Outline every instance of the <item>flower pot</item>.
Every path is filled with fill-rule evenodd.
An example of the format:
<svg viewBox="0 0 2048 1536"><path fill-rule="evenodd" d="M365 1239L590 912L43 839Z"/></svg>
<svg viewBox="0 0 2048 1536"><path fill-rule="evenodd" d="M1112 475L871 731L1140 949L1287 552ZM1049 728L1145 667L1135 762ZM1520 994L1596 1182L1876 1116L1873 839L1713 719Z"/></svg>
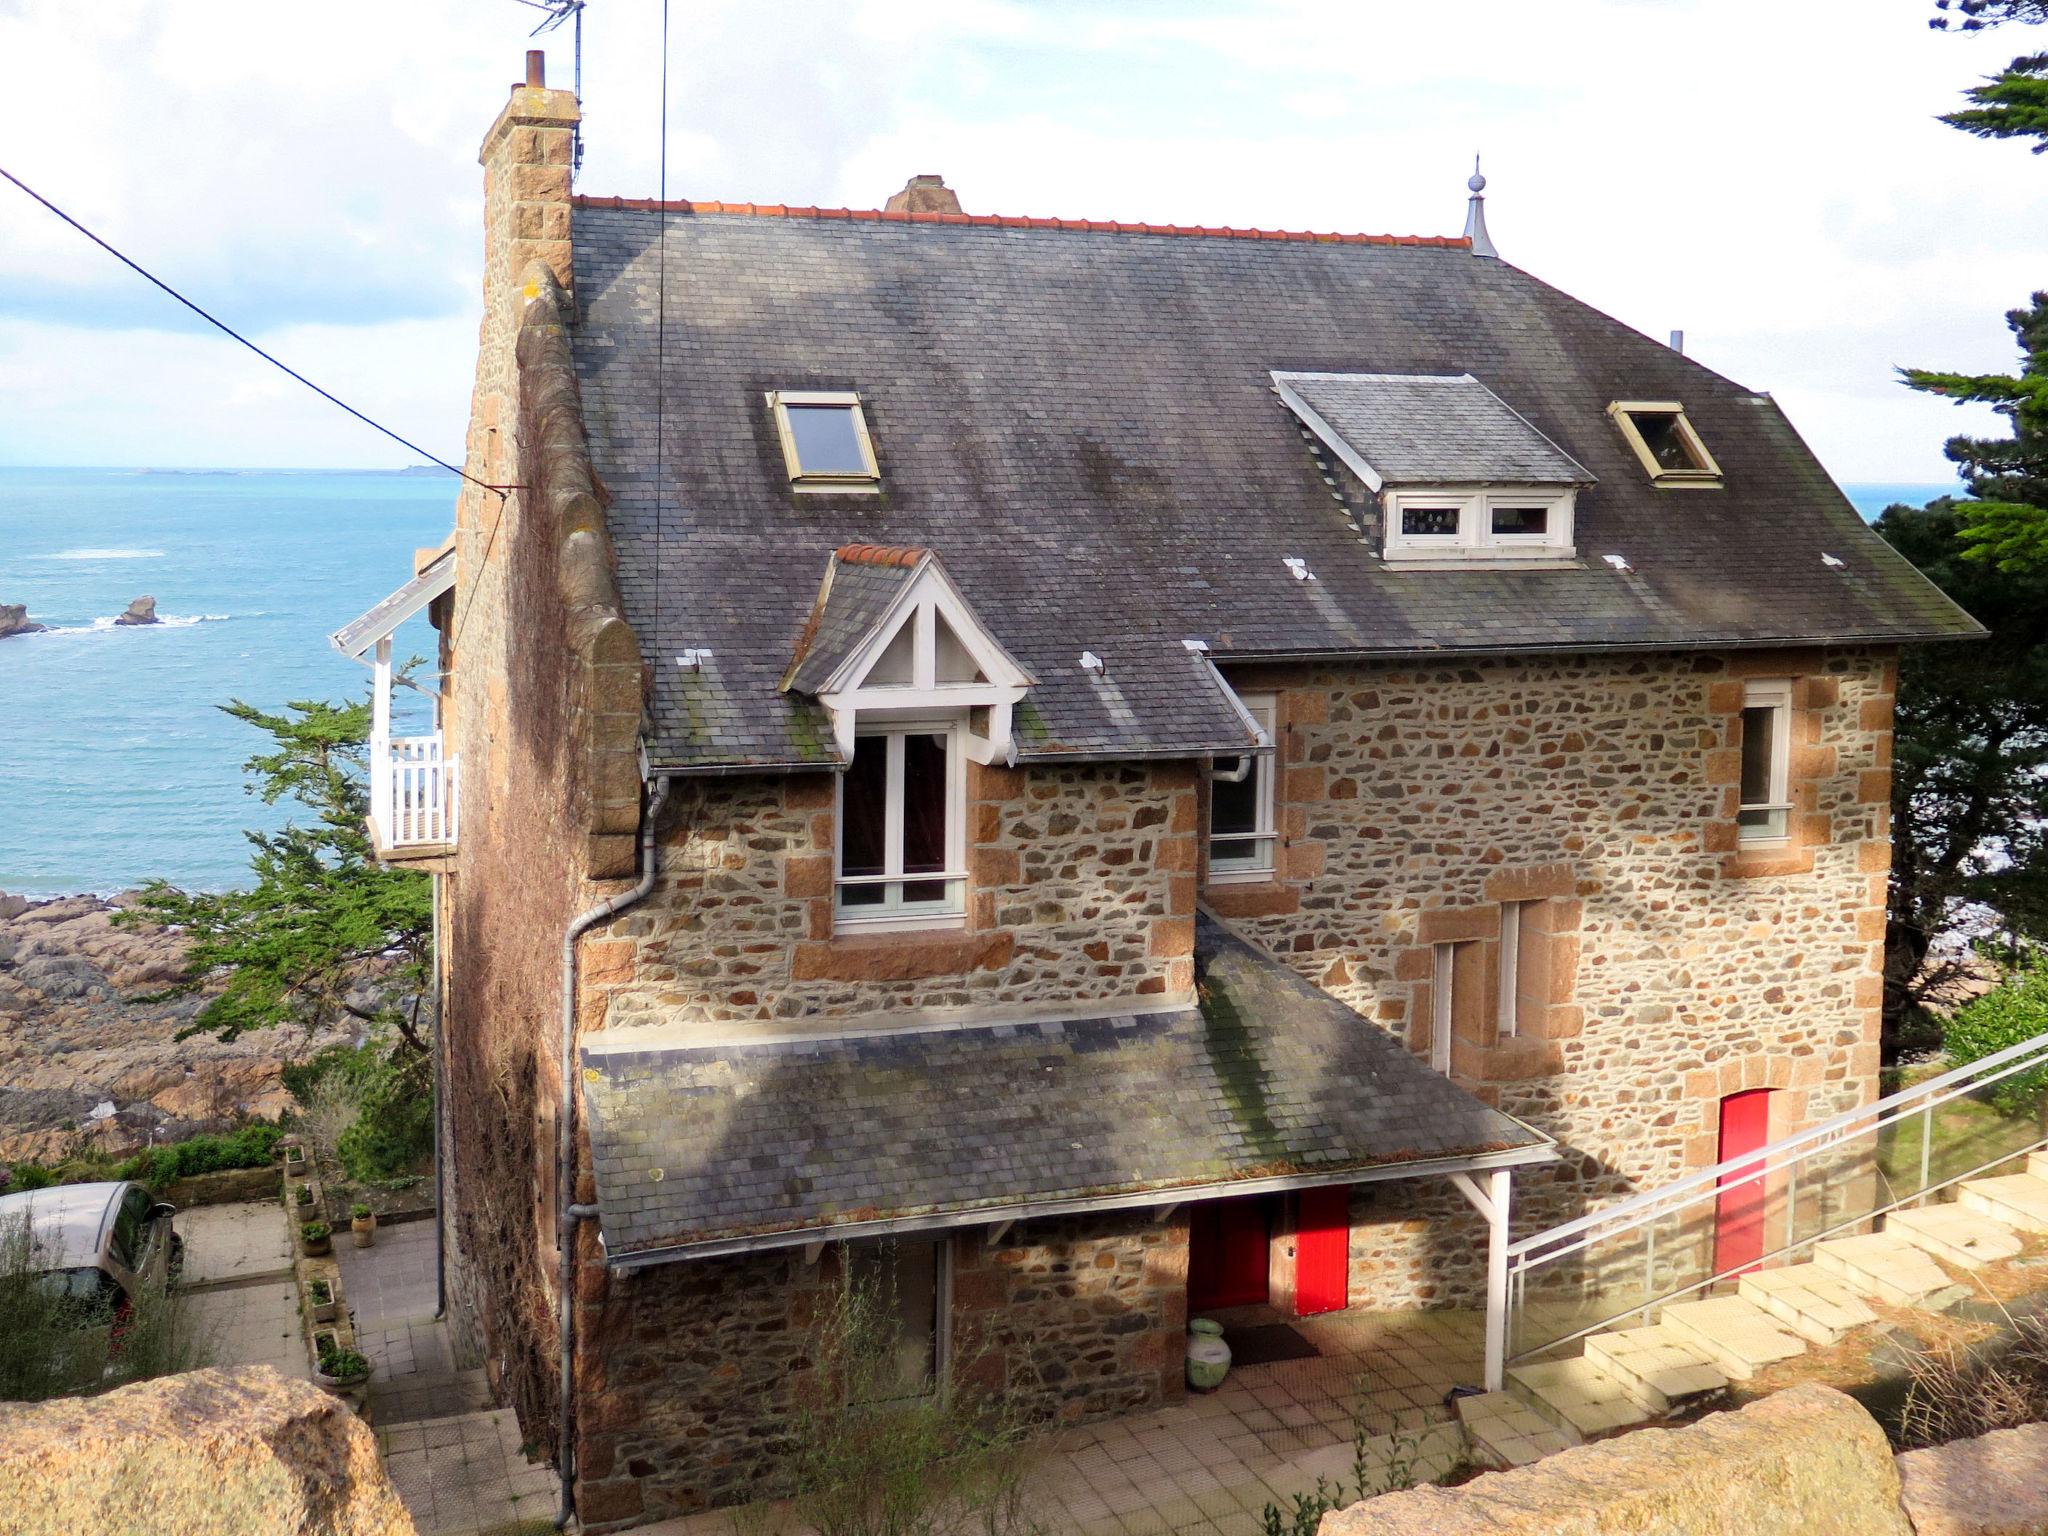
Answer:
<svg viewBox="0 0 2048 1536"><path fill-rule="evenodd" d="M316 1323L331 1323L336 1319L338 1312L338 1303L331 1299L325 1302L311 1302L312 1319Z"/></svg>
<svg viewBox="0 0 2048 1536"><path fill-rule="evenodd" d="M307 1163L303 1156L295 1159L288 1155L285 1160L284 1165L287 1177L295 1179L304 1177L307 1171Z"/></svg>
<svg viewBox="0 0 2048 1536"><path fill-rule="evenodd" d="M321 1387L331 1392L342 1392L361 1385L366 1382L370 1373L366 1370L357 1374L346 1376L332 1376L323 1369L316 1369L316 1380Z"/></svg>
<svg viewBox="0 0 2048 1536"><path fill-rule="evenodd" d="M1220 1387L1227 1375L1231 1362L1231 1351L1223 1336L1223 1326L1210 1319L1199 1318L1189 1322L1186 1352L1186 1376L1188 1387L1199 1392L1211 1392Z"/></svg>
<svg viewBox="0 0 2048 1536"><path fill-rule="evenodd" d="M325 1236L315 1239L302 1236L301 1240L303 1253L308 1257L323 1256L331 1253L331 1236Z"/></svg>
<svg viewBox="0 0 2048 1536"><path fill-rule="evenodd" d="M351 1219L351 1231L354 1246L361 1248L373 1246L377 1218L373 1214L366 1217L359 1217Z"/></svg>

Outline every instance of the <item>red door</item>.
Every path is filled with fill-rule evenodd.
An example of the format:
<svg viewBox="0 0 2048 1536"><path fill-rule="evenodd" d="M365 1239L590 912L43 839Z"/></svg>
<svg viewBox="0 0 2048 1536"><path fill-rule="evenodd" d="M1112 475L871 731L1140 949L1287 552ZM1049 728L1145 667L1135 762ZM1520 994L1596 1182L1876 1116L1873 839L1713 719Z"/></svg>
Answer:
<svg viewBox="0 0 2048 1536"><path fill-rule="evenodd" d="M1742 1170L1724 1178L1717 1202L1715 1273L1722 1274L1755 1266L1763 1256L1766 1181L1757 1177L1741 1183ZM1731 1095L1720 1100L1719 1161L1725 1162L1763 1148L1769 1140L1769 1090L1759 1089Z"/></svg>
<svg viewBox="0 0 2048 1536"><path fill-rule="evenodd" d="M1298 1225L1296 1245L1295 1308L1297 1315L1306 1316L1341 1310L1348 1305L1349 1229L1349 1186L1332 1186L1302 1190L1297 1199Z"/></svg>
<svg viewBox="0 0 2048 1536"><path fill-rule="evenodd" d="M1191 1209L1188 1296L1190 1313L1265 1302L1268 1298L1269 1231L1266 1199L1257 1195L1196 1203Z"/></svg>

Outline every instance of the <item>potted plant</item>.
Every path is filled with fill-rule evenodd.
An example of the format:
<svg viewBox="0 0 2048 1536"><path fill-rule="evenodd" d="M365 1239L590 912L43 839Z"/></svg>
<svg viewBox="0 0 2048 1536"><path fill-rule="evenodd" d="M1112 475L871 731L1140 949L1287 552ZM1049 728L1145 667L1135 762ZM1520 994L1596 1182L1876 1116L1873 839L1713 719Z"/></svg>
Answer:
<svg viewBox="0 0 2048 1536"><path fill-rule="evenodd" d="M331 1250L331 1229L327 1222L314 1220L301 1223L300 1232L303 1252L308 1256L318 1256L328 1254Z"/></svg>
<svg viewBox="0 0 2048 1536"><path fill-rule="evenodd" d="M287 1177L297 1178L305 1176L308 1166L304 1148L297 1143L285 1145L284 1154L284 1165Z"/></svg>
<svg viewBox="0 0 2048 1536"><path fill-rule="evenodd" d="M331 1390L342 1390L359 1385L369 1377L371 1367L365 1356L355 1349L332 1347L330 1340L330 1347L321 1350L318 1357L317 1375L320 1385Z"/></svg>
<svg viewBox="0 0 2048 1536"><path fill-rule="evenodd" d="M314 1199L314 1193L310 1184L302 1183L297 1186L295 1198L297 1206L311 1206Z"/></svg>
<svg viewBox="0 0 2048 1536"><path fill-rule="evenodd" d="M351 1206L351 1228L354 1246L361 1248L373 1245L376 1222L374 1213L368 1204L359 1202Z"/></svg>
<svg viewBox="0 0 2048 1536"><path fill-rule="evenodd" d="M314 1278L308 1283L313 1322L332 1322L337 1314L337 1306L330 1283L325 1278Z"/></svg>

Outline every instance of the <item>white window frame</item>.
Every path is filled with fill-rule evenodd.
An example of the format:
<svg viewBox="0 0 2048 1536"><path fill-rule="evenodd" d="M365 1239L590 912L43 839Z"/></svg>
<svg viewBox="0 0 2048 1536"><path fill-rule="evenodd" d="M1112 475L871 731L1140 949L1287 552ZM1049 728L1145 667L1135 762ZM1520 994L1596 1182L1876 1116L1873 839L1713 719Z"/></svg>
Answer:
<svg viewBox="0 0 2048 1536"><path fill-rule="evenodd" d="M1275 795L1277 771L1277 694L1242 694L1240 702L1275 746L1274 752L1244 754L1230 770L1212 770L1227 777L1242 772L1252 776L1255 784L1254 831L1246 834L1224 834L1220 840L1246 843L1250 852L1219 860L1212 851L1219 838L1212 830L1209 837L1209 883L1216 885L1256 883L1272 879L1276 867L1275 851L1278 839Z"/></svg>
<svg viewBox="0 0 2048 1536"><path fill-rule="evenodd" d="M1385 528L1383 555L1390 562L1479 562L1495 560L1564 560L1576 556L1573 531L1576 489L1551 487L1522 488L1443 487L1390 490L1383 494ZM1491 516L1496 507L1539 505L1548 509L1547 530L1541 535L1493 533ZM1458 513L1457 532L1444 535L1412 535L1401 532L1404 510L1455 505Z"/></svg>
<svg viewBox="0 0 2048 1536"><path fill-rule="evenodd" d="M800 492L855 493L879 493L879 471L860 396L852 391L795 391L775 390L766 395L777 430L790 485ZM858 446L866 468L861 472L812 473L804 471L787 411L790 406L850 408Z"/></svg>
<svg viewBox="0 0 2048 1536"><path fill-rule="evenodd" d="M1500 914L1501 919L1497 955L1498 975L1497 1038L1514 1038L1518 1033L1518 965L1523 914L1529 903L1524 901L1510 901L1501 903Z"/></svg>
<svg viewBox="0 0 2048 1536"><path fill-rule="evenodd" d="M835 788L834 869L834 929L842 933L913 928L955 929L965 926L966 867L964 719L957 717L878 716L860 723L855 738L887 740L883 874L848 878L841 872L844 853L844 774L838 777ZM946 869L942 874L903 874L903 808L904 738L913 734L943 735L946 753ZM843 890L854 885L883 885L883 903L849 908L843 902ZM904 901L902 884L945 881L947 894L939 901Z"/></svg>
<svg viewBox="0 0 2048 1536"><path fill-rule="evenodd" d="M1432 945L1432 981L1430 1047L1430 1066L1447 1077L1451 1071L1451 1051L1454 1021L1453 1004L1456 942L1446 941Z"/></svg>
<svg viewBox="0 0 2048 1536"><path fill-rule="evenodd" d="M1670 488L1721 488L1721 470L1690 421L1681 402L1671 401L1618 401L1610 404L1606 410L1654 485ZM1633 419L1636 414L1672 415L1675 419L1675 429L1698 467L1675 470L1660 465Z"/></svg>
<svg viewBox="0 0 2048 1536"><path fill-rule="evenodd" d="M1746 846L1769 846L1786 844L1790 839L1790 753L1792 726L1792 685L1789 679L1751 680L1745 683L1743 710L1766 708L1773 712L1772 752L1769 768L1769 800L1751 803L1740 801L1740 758L1744 747L1739 733L1744 729L1742 718L1738 715L1738 840ZM1753 811L1777 812L1782 819L1778 830L1741 825L1740 814Z"/></svg>

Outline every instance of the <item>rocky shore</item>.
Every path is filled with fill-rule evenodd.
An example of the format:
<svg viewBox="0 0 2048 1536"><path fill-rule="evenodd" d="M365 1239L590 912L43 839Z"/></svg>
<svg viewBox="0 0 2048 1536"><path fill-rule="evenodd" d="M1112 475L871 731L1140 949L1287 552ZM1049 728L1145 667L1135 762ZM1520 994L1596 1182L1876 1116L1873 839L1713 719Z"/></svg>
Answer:
<svg viewBox="0 0 2048 1536"><path fill-rule="evenodd" d="M180 1042L176 1037L205 1003L201 996L144 1002L180 976L185 945L177 933L160 928L116 928L112 920L122 901L85 896L34 902L0 893L0 1163L22 1160L54 1162L90 1149L113 1157L190 1134L227 1129L249 1118L275 1116L290 1103L279 1076L284 1065L351 1037L345 1031L280 1028L253 1032L229 1044L203 1034Z"/></svg>

